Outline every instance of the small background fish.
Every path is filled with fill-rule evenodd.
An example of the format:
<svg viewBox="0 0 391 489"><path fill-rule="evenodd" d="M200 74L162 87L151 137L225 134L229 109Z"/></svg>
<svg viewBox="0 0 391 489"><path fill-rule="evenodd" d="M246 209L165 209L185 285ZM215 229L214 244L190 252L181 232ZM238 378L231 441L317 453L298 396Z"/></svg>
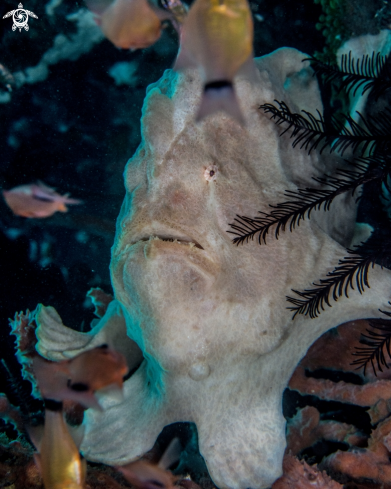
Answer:
<svg viewBox="0 0 391 489"><path fill-rule="evenodd" d="M45 421L43 429L39 428L29 431L36 447L39 453L34 454L34 458L44 483L45 489L84 489L86 476L86 460L81 458L78 447L70 433L68 426L64 418L62 407L62 402L58 402L51 400L45 400Z"/></svg>
<svg viewBox="0 0 391 489"><path fill-rule="evenodd" d="M86 4L91 11L95 13L97 23L101 28L105 36L116 46L123 49L140 49L148 47L155 43L159 39L162 29L161 20L171 17L168 13L158 8L153 8L147 0L115 0L112 2L109 0L86 0Z"/></svg>
<svg viewBox="0 0 391 489"><path fill-rule="evenodd" d="M104 345L85 352L69 360L57 362L48 361L37 354L32 357L32 367L34 375L38 383L38 387L43 397L58 401L71 400L79 403L88 408L90 407L101 409L96 395L103 392L118 397L122 389L124 376L128 373L128 369L125 358L122 354Z"/></svg>
<svg viewBox="0 0 391 489"><path fill-rule="evenodd" d="M179 54L174 68L179 70L198 66L202 74L205 83L197 119L197 121L219 110L223 110L243 124L244 119L235 95L233 81L238 72L246 63L250 64L247 71L251 74L253 47L253 24L251 12L247 0L195 0L188 14L181 31L181 42Z"/></svg>
<svg viewBox="0 0 391 489"><path fill-rule="evenodd" d="M43 218L51 216L56 212L67 212L67 205L81 204L82 201L68 197L69 194L61 195L56 193L54 189L40 182L39 183L18 186L10 190L3 190L3 196L8 206L13 212L16 215L29 218Z"/></svg>

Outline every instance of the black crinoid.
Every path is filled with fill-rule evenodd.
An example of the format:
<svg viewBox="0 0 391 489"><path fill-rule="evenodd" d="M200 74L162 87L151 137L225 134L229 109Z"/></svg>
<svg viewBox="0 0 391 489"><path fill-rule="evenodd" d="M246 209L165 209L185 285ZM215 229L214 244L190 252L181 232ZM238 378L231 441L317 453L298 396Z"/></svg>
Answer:
<svg viewBox="0 0 391 489"><path fill-rule="evenodd" d="M291 137L293 147L298 147L310 153L316 149L321 153L326 149L345 158L347 153L352 156L347 162L348 166L335 172L332 177L313 178L322 188L300 188L295 191L286 190L286 201L270 206L270 213L260 212L258 217L236 216L229 232L235 235L233 242L238 246L256 238L260 244L264 244L270 231L277 238L285 230L293 231L304 218L310 219L313 210L328 211L333 200L339 195L346 192L352 193L361 185L368 185L380 195L391 190L391 109L387 107L375 115L367 116L358 113L355 120L350 115L323 117L320 113L314 114L304 111L294 114L283 101L277 101L273 104L264 104L258 108L271 116L272 120L283 128L282 136ZM324 277L313 283L313 288L302 291L293 290L295 296L287 298L294 318L297 314L308 315L312 318L317 317L326 307L343 295L347 296L350 288L357 288L362 293L368 285L368 271L375 263L385 267L391 265L391 223L387 226L378 222L370 239L353 250L348 249L345 257ZM355 60L350 53L343 56L340 68L309 57L312 67L325 87L332 82L334 88L353 94L368 93L376 100L391 89L391 60L376 53ZM366 344L366 348L359 350L356 365L365 369L368 363L377 362L379 368L387 365L383 352L390 353L391 320L377 320L376 325L377 330L361 341Z"/></svg>
<svg viewBox="0 0 391 489"><path fill-rule="evenodd" d="M382 367L389 369L391 365L390 360L387 361L386 356L391 359L391 319L385 319L373 319L368 323L372 329L367 329L367 334L362 334L360 342L365 347L357 347L353 355L359 358L352 362L352 365L357 365L357 369L362 368L364 375L369 364L376 376L376 368L381 372L383 371ZM391 318L391 313L384 311L380 311L387 316Z"/></svg>

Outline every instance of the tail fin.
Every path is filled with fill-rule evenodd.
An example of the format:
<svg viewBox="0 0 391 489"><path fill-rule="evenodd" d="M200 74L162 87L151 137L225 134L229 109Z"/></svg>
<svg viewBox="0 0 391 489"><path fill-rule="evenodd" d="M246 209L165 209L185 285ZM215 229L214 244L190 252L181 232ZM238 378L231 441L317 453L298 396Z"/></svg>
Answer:
<svg viewBox="0 0 391 489"><path fill-rule="evenodd" d="M209 83L204 86L204 90L201 102L196 119L197 122L201 121L205 117L218 111L223 111L235 119L240 125L244 125L245 123L242 113L237 100L233 85L230 81L217 81Z"/></svg>

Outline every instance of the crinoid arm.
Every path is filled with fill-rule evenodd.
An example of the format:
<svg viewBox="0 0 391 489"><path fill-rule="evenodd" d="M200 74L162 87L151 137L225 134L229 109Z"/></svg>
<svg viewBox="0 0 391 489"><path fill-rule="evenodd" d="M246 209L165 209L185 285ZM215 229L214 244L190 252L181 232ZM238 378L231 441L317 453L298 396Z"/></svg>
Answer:
<svg viewBox="0 0 391 489"><path fill-rule="evenodd" d="M365 287L369 287L368 278L367 279L369 267L374 265L374 260L369 257L347 257L339 261L339 265L331 272L329 272L326 279L321 279L318 283L314 283L315 288L302 291L291 290L301 298L296 298L287 296L287 301L294 305L287 308L293 312L293 318L298 314L309 315L312 319L317 317L326 306L332 307L330 295L335 302L343 295L348 296L349 287L353 289L355 283L360 293L364 291ZM352 250L347 251L354 253Z"/></svg>
<svg viewBox="0 0 391 489"><path fill-rule="evenodd" d="M377 370L383 372L383 368L389 369L391 365L391 319L380 318L369 320L369 326L373 329L368 329L366 330L368 334L362 334L361 337L360 342L365 347L356 347L356 351L352 355L358 358L353 361L351 365L356 365L358 370L363 368L363 374L365 375L367 367L371 366L375 375L377 376ZM379 311L391 318L391 313L381 310Z"/></svg>
<svg viewBox="0 0 391 489"><path fill-rule="evenodd" d="M285 195L291 199L269 207L274 208L270 213L260 212L261 216L252 218L237 215L228 232L235 235L233 242L238 245L253 240L257 234L259 244L266 243L266 237L271 229L275 228L274 234L277 239L281 231L285 231L286 227L291 231L303 220L310 217L312 211L322 209L328 211L332 202L338 195L347 192L353 193L360 185L375 180L383 182L387 185L387 176L390 172L391 161L379 154L373 157L361 158L352 163L353 170L336 170L336 177L330 177L314 178L314 180L327 188L307 188L294 191L286 191Z"/></svg>
<svg viewBox="0 0 391 489"><path fill-rule="evenodd" d="M334 81L338 83L340 90L345 90L348 94L352 92L354 96L360 89L363 94L370 90L376 99L391 88L391 69L387 61L387 57L375 52L371 55L364 55L358 59L353 58L351 52L342 56L341 65L339 69L335 64L321 62L317 58L313 57L305 59L309 61L315 73L320 75L327 84Z"/></svg>
<svg viewBox="0 0 391 489"><path fill-rule="evenodd" d="M259 107L267 114L271 114L271 118L278 125L283 125L285 128L281 135L292 130L290 136L293 140L292 146L307 150L309 154L318 147L321 154L327 146L331 152L339 152L342 156L349 147L353 152L360 150L361 154L371 154L375 151L388 151L390 144L391 118L391 110L387 109L372 117L365 117L358 111L358 122L348 115L343 116L344 121L340 121L335 118L331 118L331 123L327 124L323 116L318 112L317 117L308 111L302 111L305 116L297 113L292 113L284 101L275 100L278 106L271 104L264 104Z"/></svg>
<svg viewBox="0 0 391 489"><path fill-rule="evenodd" d="M287 308L293 312L293 318L298 314L308 315L312 318L316 318L327 306L332 307L331 300L337 301L343 295L348 298L349 291L356 288L362 294L367 286L369 288L368 273L370 268L377 264L383 267L389 257L389 248L391 245L391 235L371 239L354 250L347 249L348 254L350 255L339 261L339 264L332 271L328 273L325 279L321 279L318 283L313 283L314 288L302 291L294 290L292 291L300 297L287 297L287 301L294 305Z"/></svg>

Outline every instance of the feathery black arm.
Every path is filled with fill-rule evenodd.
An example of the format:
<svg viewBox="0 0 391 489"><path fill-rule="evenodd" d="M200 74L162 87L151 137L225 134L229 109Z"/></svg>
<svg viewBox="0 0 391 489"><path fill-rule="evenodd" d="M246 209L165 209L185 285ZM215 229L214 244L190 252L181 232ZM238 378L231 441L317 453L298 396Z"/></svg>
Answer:
<svg viewBox="0 0 391 489"><path fill-rule="evenodd" d="M372 56L367 55L363 55L361 59L356 59L352 57L352 53L350 52L342 56L341 67L339 68L331 64L324 63L313 57L307 59L302 61L309 60L313 69L316 74L320 74L326 83L336 81L340 83L340 90L345 89L348 94L353 90L353 96L361 88L363 94L372 89L372 94L377 98L391 88L391 71L387 61L387 57L383 56L379 53L372 52Z"/></svg>
<svg viewBox="0 0 391 489"><path fill-rule="evenodd" d="M372 330L367 329L367 335L363 333L359 342L366 347L356 347L356 351L351 355L358 357L351 365L356 365L358 370L362 368L364 375L369 364L371 365L374 373L377 377L376 367L382 373L382 367L389 368L390 366L386 359L385 352L390 360L391 356L391 319L372 319L369 323ZM391 313L381 310L379 311L391 318Z"/></svg>
<svg viewBox="0 0 391 489"><path fill-rule="evenodd" d="M370 266L374 266L375 258L371 255L346 257L339 261L339 265L331 272L329 272L326 279L321 279L318 283L314 283L315 288L302 291L291 290L301 298L294 298L287 296L287 301L294 305L287 308L294 312L293 318L298 314L308 315L312 318L316 318L325 307L326 305L331 307L330 300L330 294L335 302L344 294L347 298L349 288L354 289L354 283L361 294L365 288L369 286L367 275ZM346 250L350 253L354 254L355 252L351 250Z"/></svg>
<svg viewBox="0 0 391 489"><path fill-rule="evenodd" d="M271 119L278 125L287 124L281 136L292 129L290 136L293 140L292 147L300 145L300 149L308 150L308 154L319 147L320 154L326 147L330 147L330 152L337 152L343 155L347 148L351 148L353 152L360 150L361 156L366 152L371 155L375 150L386 152L391 146L391 112L388 108L373 117L364 118L361 113L357 112L359 118L358 122L349 116L344 116L344 124L333 117L331 122L328 126L319 111L317 117L306 111L302 111L307 117L297 113L292 113L287 105L282 101L275 100L279 107L272 104L264 104L259 107L271 115Z"/></svg>
<svg viewBox="0 0 391 489"><path fill-rule="evenodd" d="M368 278L368 274L369 268L377 264L383 267L390 259L391 233L375 238L372 237L355 250L347 250L348 254L354 256L348 256L339 261L338 266L332 271L328 273L325 279L321 279L318 283L313 283L315 288L302 291L292 290L300 298L287 297L287 301L294 305L287 308L294 312L293 318L298 314L308 315L312 318L316 317L324 310L326 305L331 307L330 299L336 301L343 295L348 296L348 290L357 287L358 292L363 293L365 287L369 287Z"/></svg>
<svg viewBox="0 0 391 489"><path fill-rule="evenodd" d="M313 178L317 182L329 187L325 189L311 188L299 189L295 191L286 191L285 195L293 199L274 205L269 205L274 209L268 214L260 211L261 217L236 216L234 223L230 223L231 229L227 232L236 235L232 242L238 245L253 240L258 233L258 244L266 243L266 238L271 228L275 227L275 236L278 240L280 231L285 231L287 224L290 231L300 224L301 219L310 218L311 212L322 208L327 211L335 197L349 191L353 194L357 187L363 184L374 180L387 181L387 176L391 170L391 160L378 156L374 157L362 158L355 161L353 170L336 170L337 177L323 178Z"/></svg>

